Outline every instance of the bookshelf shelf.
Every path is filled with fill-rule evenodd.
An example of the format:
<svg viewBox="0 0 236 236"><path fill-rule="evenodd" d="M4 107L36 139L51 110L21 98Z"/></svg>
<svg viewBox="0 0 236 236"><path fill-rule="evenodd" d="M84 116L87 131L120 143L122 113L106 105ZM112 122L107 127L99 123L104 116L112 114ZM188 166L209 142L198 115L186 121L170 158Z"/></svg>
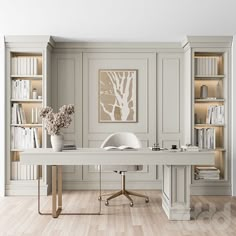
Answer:
<svg viewBox="0 0 236 236"><path fill-rule="evenodd" d="M194 75L195 79L198 79L203 80L201 79L212 80L210 79L214 80L217 80L222 79L226 76L224 75L195 75L195 77Z"/></svg>
<svg viewBox="0 0 236 236"><path fill-rule="evenodd" d="M222 124L195 124L194 127L223 127L226 125Z"/></svg>
<svg viewBox="0 0 236 236"><path fill-rule="evenodd" d="M13 79L19 79L17 78L26 79L30 79L34 80L39 79L40 81L43 77L43 75L11 75L10 77Z"/></svg>
<svg viewBox="0 0 236 236"><path fill-rule="evenodd" d="M43 101L43 99L12 99L9 101L13 102L22 103L42 103Z"/></svg>
<svg viewBox="0 0 236 236"><path fill-rule="evenodd" d="M226 100L222 98L218 99L220 98L214 99L205 99L195 98L195 102L198 103L204 103L202 102L207 103L207 102L210 103L214 103L223 102Z"/></svg>
<svg viewBox="0 0 236 236"><path fill-rule="evenodd" d="M12 127L42 127L42 124L11 124Z"/></svg>

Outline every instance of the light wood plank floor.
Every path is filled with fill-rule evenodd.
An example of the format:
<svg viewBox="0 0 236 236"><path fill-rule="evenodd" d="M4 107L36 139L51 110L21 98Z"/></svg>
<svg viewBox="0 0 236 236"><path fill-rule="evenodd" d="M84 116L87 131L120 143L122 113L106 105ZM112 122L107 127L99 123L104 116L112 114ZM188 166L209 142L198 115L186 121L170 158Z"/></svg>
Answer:
<svg viewBox="0 0 236 236"><path fill-rule="evenodd" d="M236 198L223 196L195 196L191 198L192 216L192 220L183 222L179 221L169 221L162 209L161 204L161 191L138 191L150 197L150 201L147 205L142 198L133 197L134 203L134 208L130 207L128 201L124 197L120 197L111 201L109 207L104 206L104 199L102 202L102 215L96 216L61 216L57 219L54 219L50 216L40 216L37 212L37 197L10 197L0 198L0 236L10 235L14 236L27 235L51 235L56 236L77 235L81 236L92 235L111 236L116 235L133 236L131 235L140 236L144 235L150 236L154 235L167 236L193 235L200 236L221 236L225 235L236 236ZM63 193L64 211L81 211L85 212L98 210L98 202L97 198L98 194L96 191L67 191ZM42 197L42 210L50 209L51 203L51 198L50 197Z"/></svg>

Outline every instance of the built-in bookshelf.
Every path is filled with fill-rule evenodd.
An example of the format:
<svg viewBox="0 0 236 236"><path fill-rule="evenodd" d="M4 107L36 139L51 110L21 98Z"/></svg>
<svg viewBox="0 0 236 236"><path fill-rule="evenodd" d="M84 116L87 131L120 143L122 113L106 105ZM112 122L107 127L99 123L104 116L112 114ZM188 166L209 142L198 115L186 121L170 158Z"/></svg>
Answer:
<svg viewBox="0 0 236 236"><path fill-rule="evenodd" d="M227 112L227 107L225 110L225 92L224 88L227 82L226 81L224 61L224 52L194 52L194 103L193 107L194 117L194 132L193 143L201 149L212 150L216 152L216 157L220 160L213 166L204 167L196 166L193 167L193 181L196 182L200 180L203 181L216 181L225 179L225 168L224 161L226 153L224 134L226 133L225 122L225 112ZM214 172L210 169L214 168L217 173L213 179L212 174L201 174L201 168L205 168L203 172Z"/></svg>
<svg viewBox="0 0 236 236"><path fill-rule="evenodd" d="M203 189L199 192L203 193L205 188L212 185L217 186L217 182L219 185L228 185L230 181L229 176L230 171L229 168L229 152L228 143L229 141L228 136L229 132L228 127L229 122L228 118L229 108L228 100L229 96L228 87L229 74L228 67L228 54L223 49L222 51L216 50L215 53L212 49L208 51L194 51L193 54L194 67L193 74L193 131L192 142L201 149L210 150L215 152L215 164L212 166L193 166L192 171L192 180L193 186L202 186ZM218 194L224 194L221 190ZM208 195L208 191L205 191Z"/></svg>
<svg viewBox="0 0 236 236"><path fill-rule="evenodd" d="M43 97L42 93L43 83L43 78L42 74L43 66L43 57L42 53L12 52L10 54L10 69L11 73L10 77L11 89L10 99L11 111L11 121L10 128L11 132L10 141L11 163L10 167L11 171L11 180L26 180L28 181L37 179L37 167L32 165L24 165L20 164L20 152L27 149L36 148L42 148L42 121L39 117L39 112L43 105Z"/></svg>
<svg viewBox="0 0 236 236"><path fill-rule="evenodd" d="M231 55L232 37L188 36L183 43L185 51L185 57L186 73L185 82L187 87L191 88L191 102L186 105L186 114L185 119L187 127L189 123L190 130L186 129L185 140L190 143L199 147L200 151L205 150L214 151L215 155L215 164L211 166L192 166L191 194L196 195L228 195L231 193L230 166L231 161L230 142L231 142L230 135L230 101L231 97L230 90L230 81L231 77L230 72ZM186 94L190 95L187 89ZM189 112L191 115L189 118Z"/></svg>
<svg viewBox="0 0 236 236"><path fill-rule="evenodd" d="M48 183L47 178L48 172L45 166L38 174L36 165L22 165L20 162L20 153L25 150L33 148L38 148L47 147L47 135L43 127L42 120L39 116L40 109L48 104L50 100L48 92L50 76L48 72L48 67L50 55L50 37L42 37L42 42L36 37L28 37L11 36L6 38L6 65L7 99L6 116L8 127L6 128L7 146L6 150L7 166L6 191L6 195L32 195L37 194L37 187L36 180L39 176L42 180L42 185L41 190L43 194L47 194L48 190Z"/></svg>

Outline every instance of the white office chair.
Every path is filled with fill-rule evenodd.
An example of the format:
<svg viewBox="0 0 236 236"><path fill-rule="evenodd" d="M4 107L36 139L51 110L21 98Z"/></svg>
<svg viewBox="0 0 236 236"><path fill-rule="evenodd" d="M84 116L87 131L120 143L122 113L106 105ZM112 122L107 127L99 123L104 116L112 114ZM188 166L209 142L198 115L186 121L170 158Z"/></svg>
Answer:
<svg viewBox="0 0 236 236"><path fill-rule="evenodd" d="M131 195L137 196L145 198L145 202L147 203L149 202L149 198L147 196L133 192L129 191L125 189L125 172L130 171L135 171L142 170L144 166L136 165L112 165L110 166L104 166L103 165L102 170L112 170L117 173L121 174L121 177L122 189L106 199L105 205L108 206L109 204L109 200L110 200L121 195L123 195L127 197L130 201L130 205L132 208L133 204L133 201L130 196ZM115 133L108 136L102 144L101 147L102 148L109 146L114 146L118 147L124 145L137 149L141 148L141 144L139 140L136 136L135 134L127 132L118 132L120 133ZM101 200L101 196L100 195L99 200Z"/></svg>

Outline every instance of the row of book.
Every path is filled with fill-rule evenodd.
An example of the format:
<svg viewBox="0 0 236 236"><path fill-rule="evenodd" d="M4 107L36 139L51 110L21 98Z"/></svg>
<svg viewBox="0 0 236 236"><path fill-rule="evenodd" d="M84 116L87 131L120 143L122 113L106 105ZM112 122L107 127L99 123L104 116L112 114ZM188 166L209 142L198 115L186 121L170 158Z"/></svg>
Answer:
<svg viewBox="0 0 236 236"><path fill-rule="evenodd" d="M20 164L20 162L18 161L12 161L11 164L11 179L14 180L36 180L37 178L37 166L35 165L28 165Z"/></svg>
<svg viewBox="0 0 236 236"><path fill-rule="evenodd" d="M39 119L40 121L42 120L40 119L39 118L39 110L41 108L35 107L31 108L31 121L29 121L26 117L25 111L21 103L13 103L12 106L12 117L11 115L12 124L27 124L31 122L33 124L38 124Z"/></svg>
<svg viewBox="0 0 236 236"><path fill-rule="evenodd" d="M31 89L31 81L29 80L20 80L16 79L18 80L12 80L11 91L12 100L13 99L30 99Z"/></svg>
<svg viewBox="0 0 236 236"><path fill-rule="evenodd" d="M218 168L210 166L203 167L201 166L197 166L195 169L195 179L197 180L201 179L208 180L219 180L220 178L220 170Z"/></svg>
<svg viewBox="0 0 236 236"><path fill-rule="evenodd" d="M218 69L219 58L217 57L212 57L208 56L210 57L195 57L195 74L198 75L202 76L203 75L218 75Z"/></svg>
<svg viewBox="0 0 236 236"><path fill-rule="evenodd" d="M27 122L25 112L22 106L22 104L14 103L12 105L12 124L27 124Z"/></svg>
<svg viewBox="0 0 236 236"><path fill-rule="evenodd" d="M208 124L224 124L224 105L221 105L217 106L209 106L208 109L207 113L206 122Z"/></svg>
<svg viewBox="0 0 236 236"><path fill-rule="evenodd" d="M38 128L31 128L25 127L27 128L19 127L11 127L11 148L14 149L21 149L36 148L40 148L41 144L40 143L40 139L39 132Z"/></svg>
<svg viewBox="0 0 236 236"><path fill-rule="evenodd" d="M215 129L213 128L195 128L194 131L194 145L199 147L199 149L215 149L216 147L216 138Z"/></svg>
<svg viewBox="0 0 236 236"><path fill-rule="evenodd" d="M11 62L11 71L12 75L37 75L38 73L38 59L37 57L23 56L19 56L15 57L12 57Z"/></svg>

